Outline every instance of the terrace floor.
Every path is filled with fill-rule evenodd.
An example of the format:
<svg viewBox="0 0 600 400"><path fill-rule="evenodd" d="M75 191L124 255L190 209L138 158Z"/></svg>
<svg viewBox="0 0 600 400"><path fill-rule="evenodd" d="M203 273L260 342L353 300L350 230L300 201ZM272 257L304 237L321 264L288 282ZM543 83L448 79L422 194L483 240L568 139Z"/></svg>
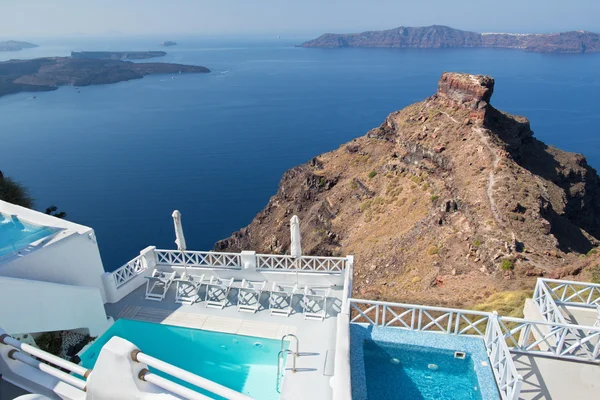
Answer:
<svg viewBox="0 0 600 400"><path fill-rule="evenodd" d="M587 326L593 326L597 319L597 312L595 308L578 307L568 306L559 306L560 309L567 322L571 324Z"/></svg>
<svg viewBox="0 0 600 400"><path fill-rule="evenodd" d="M521 354L513 354L513 359L518 371L523 378L523 385L519 399L526 400L594 399L600 397L600 368L595 364L575 362L544 357Z"/></svg>
<svg viewBox="0 0 600 400"><path fill-rule="evenodd" d="M327 307L327 318L323 321L305 320L298 299L295 300L294 311L290 317L278 316L271 316L268 309L268 296L264 295L261 302L263 309L255 314L237 311L237 290L232 289L229 295L230 304L223 309L206 308L204 301L189 306L175 303L175 284L169 290L165 299L160 302L145 300L145 286L140 287L117 303L105 305L107 314L115 319L125 318L157 323L243 335L275 339L279 339L288 332L298 336L300 356L297 361L297 373L291 372L292 356L288 356L281 394L281 400L312 399L326 400L332 397L330 378L333 374L337 315L341 307L342 289L333 288ZM294 351L294 343L289 344ZM274 385L277 377L273 377Z"/></svg>

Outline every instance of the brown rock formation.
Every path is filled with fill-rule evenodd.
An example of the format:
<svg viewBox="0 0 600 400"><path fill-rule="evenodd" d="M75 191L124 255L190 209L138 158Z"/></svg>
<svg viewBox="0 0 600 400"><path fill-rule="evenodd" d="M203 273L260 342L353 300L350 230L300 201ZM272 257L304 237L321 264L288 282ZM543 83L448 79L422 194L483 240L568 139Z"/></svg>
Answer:
<svg viewBox="0 0 600 400"><path fill-rule="evenodd" d="M284 174L278 191L250 225L217 244L216 250L254 249L263 252L286 252L289 248L289 219L294 213L300 217L304 252L308 254L331 255L354 254L356 258L355 295L391 300L464 306L478 303L493 292L532 287L536 276L548 276L559 269L577 263L580 257L600 242L600 180L583 156L565 152L546 145L534 138L528 120L498 111L489 105L495 82L490 77L445 73L440 80L438 92L426 100L389 115L381 126L331 152L316 157L308 163L294 168Z"/></svg>

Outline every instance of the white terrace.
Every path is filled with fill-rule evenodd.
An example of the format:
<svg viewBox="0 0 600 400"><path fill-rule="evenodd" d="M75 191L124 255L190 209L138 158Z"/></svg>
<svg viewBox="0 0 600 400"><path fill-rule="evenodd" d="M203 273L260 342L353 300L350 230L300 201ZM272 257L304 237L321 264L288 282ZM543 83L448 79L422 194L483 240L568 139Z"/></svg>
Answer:
<svg viewBox="0 0 600 400"><path fill-rule="evenodd" d="M284 370L265 381L279 386L280 399L326 399L345 400L352 398L350 324L362 324L421 332L478 338L485 347L501 399L531 399L596 398L600 392L600 330L596 308L600 302L600 285L539 279L533 298L527 301L524 319L503 317L493 313L356 299L352 298L353 257L318 257L263 254L253 252L229 253L187 251L178 232L178 250L164 250L148 247L135 258L113 272L99 272L99 254L92 230L45 216L39 218L31 211L0 203L0 212L46 226L62 225L64 238L32 243L24 250L0 261L0 325L5 331L0 331L0 398L14 398L16 387L54 399L173 399L177 398L196 399L219 398L248 400L248 396L166 363L140 351L134 343L115 337L104 346L92 371L58 358L13 338L25 333L32 334L53 330L83 330L99 336L116 320L121 318L279 340L285 337L290 344L275 362L287 357ZM209 396L191 389L189 385L213 393ZM166 374L170 379L155 374L148 369ZM79 271L62 268L63 263Z"/></svg>

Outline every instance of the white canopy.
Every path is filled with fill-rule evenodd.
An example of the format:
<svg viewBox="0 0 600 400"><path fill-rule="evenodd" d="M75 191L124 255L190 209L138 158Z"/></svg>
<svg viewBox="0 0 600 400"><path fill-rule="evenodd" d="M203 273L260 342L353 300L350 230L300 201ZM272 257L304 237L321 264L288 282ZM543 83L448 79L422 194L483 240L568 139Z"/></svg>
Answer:
<svg viewBox="0 0 600 400"><path fill-rule="evenodd" d="M301 245L300 222L298 217L295 214L290 221L291 245L291 249L290 254L295 257L300 257L302 254Z"/></svg>
<svg viewBox="0 0 600 400"><path fill-rule="evenodd" d="M178 250L182 251L186 251L186 243L183 232L181 220L181 213L177 210L175 210L172 215L174 223L175 232L176 238L175 243L177 244Z"/></svg>

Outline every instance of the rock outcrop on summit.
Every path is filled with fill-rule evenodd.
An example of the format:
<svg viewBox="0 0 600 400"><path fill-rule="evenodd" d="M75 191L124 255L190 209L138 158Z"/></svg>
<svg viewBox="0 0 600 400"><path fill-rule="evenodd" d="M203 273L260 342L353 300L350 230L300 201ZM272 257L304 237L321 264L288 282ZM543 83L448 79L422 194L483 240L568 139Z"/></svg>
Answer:
<svg viewBox="0 0 600 400"><path fill-rule="evenodd" d="M326 33L315 39L305 42L299 46L304 47L336 48L349 47L417 48L503 48L518 49L531 52L574 53L600 52L600 34L584 31L576 31L542 34L486 33L479 33L460 30L445 26L434 25L425 27L400 27L388 30L346 34L338 34Z"/></svg>
<svg viewBox="0 0 600 400"><path fill-rule="evenodd" d="M534 137L527 119L497 110L490 105L495 81L490 77L444 72L435 95L388 116L381 126L331 152L316 157L306 164L291 169L284 174L278 191L251 224L216 244L216 250L237 251L250 248L262 252L289 252L289 218L296 213L300 218L304 254L325 255L355 254L355 296L397 301L469 306L478 304L495 292L532 288L536 276L563 276L579 272L576 267L583 256L600 243L600 178L581 155L565 152L545 144Z"/></svg>

